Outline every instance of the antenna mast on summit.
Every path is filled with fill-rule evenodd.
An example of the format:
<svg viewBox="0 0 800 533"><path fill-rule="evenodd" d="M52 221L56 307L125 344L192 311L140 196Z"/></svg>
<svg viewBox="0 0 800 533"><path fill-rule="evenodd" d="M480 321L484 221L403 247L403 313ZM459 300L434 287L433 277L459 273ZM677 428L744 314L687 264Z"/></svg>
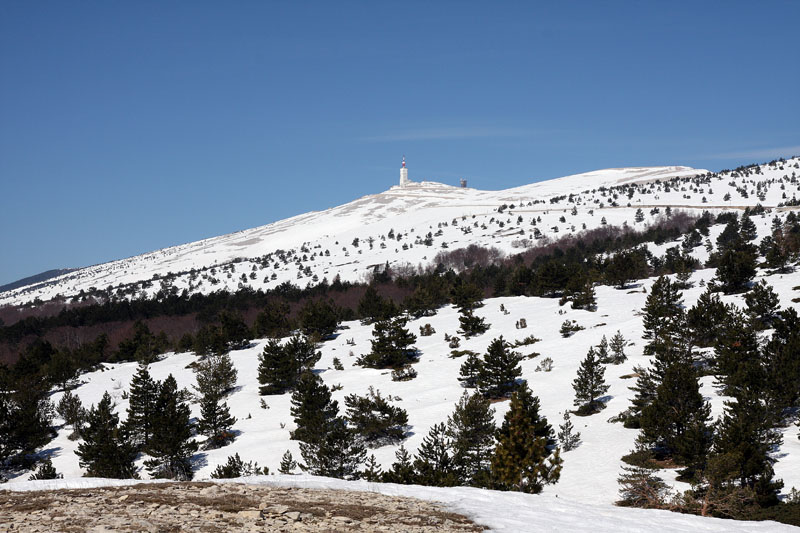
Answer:
<svg viewBox="0 0 800 533"><path fill-rule="evenodd" d="M401 167L400 172L400 178L399 185L404 186L409 183L408 174L408 170L406 167L405 156L403 155Z"/></svg>

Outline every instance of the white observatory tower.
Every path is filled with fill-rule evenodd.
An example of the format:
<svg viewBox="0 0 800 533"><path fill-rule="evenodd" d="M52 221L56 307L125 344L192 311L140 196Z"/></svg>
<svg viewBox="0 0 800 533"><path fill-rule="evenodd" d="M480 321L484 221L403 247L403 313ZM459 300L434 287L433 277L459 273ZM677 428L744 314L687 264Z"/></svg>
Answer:
<svg viewBox="0 0 800 533"><path fill-rule="evenodd" d="M406 167L405 157L403 156L401 169L400 170L400 177L399 186L405 186L409 184L408 174L408 170Z"/></svg>

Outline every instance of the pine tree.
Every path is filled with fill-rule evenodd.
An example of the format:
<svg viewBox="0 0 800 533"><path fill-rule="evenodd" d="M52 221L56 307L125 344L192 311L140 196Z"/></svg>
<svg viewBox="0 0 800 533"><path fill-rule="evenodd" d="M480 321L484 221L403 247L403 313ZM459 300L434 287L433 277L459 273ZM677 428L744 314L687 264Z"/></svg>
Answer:
<svg viewBox="0 0 800 533"><path fill-rule="evenodd" d="M339 323L339 319L337 311L332 302L321 300L313 300L309 299L299 313L299 319L302 331L306 335L319 340L323 340L331 336L337 330Z"/></svg>
<svg viewBox="0 0 800 533"><path fill-rule="evenodd" d="M665 371L676 362L681 361L691 365L693 358L686 325L686 315L681 312L672 320L670 327L663 329L660 337L653 339L648 346L651 353L655 356L650 368L634 367L635 372L638 376L636 386L629 388L637 394L632 400L632 404L625 422L625 427L632 428L640 427L640 418L644 409L653 402L657 395L657 389L663 380Z"/></svg>
<svg viewBox="0 0 800 533"><path fill-rule="evenodd" d="M291 413L298 427L292 434L292 438L300 441L301 455L305 463L299 466L312 474L343 479L354 479L357 475L359 466L367 455L363 445L353 432L349 430L345 419L338 415L338 402L331 399L330 391L318 377L309 372L302 374L292 398Z"/></svg>
<svg viewBox="0 0 800 533"><path fill-rule="evenodd" d="M643 309L644 314L643 323L645 331L643 338L653 341L644 349L645 355L653 355L653 344L658 342L667 330L675 329L675 320L683 314L681 294L673 282L665 276L660 276L653 284Z"/></svg>
<svg viewBox="0 0 800 533"><path fill-rule="evenodd" d="M709 460L709 468L724 479L721 484L729 489L739 487L748 489L753 492L757 503L762 506L772 505L777 502L777 494L784 484L779 480L773 480L774 473L773 466L775 459L769 454L772 448L781 445L782 435L771 426L772 417L764 403L754 395L748 394L733 402L726 402L726 409L719 423L712 456ZM727 474L720 476L719 471L723 466Z"/></svg>
<svg viewBox="0 0 800 533"><path fill-rule="evenodd" d="M607 364L611 362L609 352L609 344L607 339L604 334L600 343L596 348L596 355L599 362L603 364Z"/></svg>
<svg viewBox="0 0 800 533"><path fill-rule="evenodd" d="M624 352L627 342L619 330L618 330L609 343L609 347L611 351L611 356L609 362L616 365L623 362L628 358Z"/></svg>
<svg viewBox="0 0 800 533"><path fill-rule="evenodd" d="M596 293L592 282L587 275L582 273L570 278L565 287L564 292L565 294L562 302L571 301L573 309L583 309L591 311L596 310Z"/></svg>
<svg viewBox="0 0 800 533"><path fill-rule="evenodd" d="M372 349L370 353L362 356L356 361L359 365L372 368L400 368L415 361L418 356L418 351L412 346L417 337L405 328L407 321L405 317L398 317L388 320L375 322L371 343Z"/></svg>
<svg viewBox="0 0 800 533"><path fill-rule="evenodd" d="M636 384L628 388L636 394L631 401L631 406L628 410L624 422L625 428L640 428L640 419L642 410L654 400L659 381L649 369L641 366L635 366L632 371L637 377Z"/></svg>
<svg viewBox="0 0 800 533"><path fill-rule="evenodd" d="M565 453L576 448L580 442L580 432L574 432L574 428L569 415L569 411L564 411L563 423L559 427L559 431L557 436L558 442Z"/></svg>
<svg viewBox="0 0 800 533"><path fill-rule="evenodd" d="M447 437L447 429L444 423L433 425L417 451L413 465L416 473L416 483L429 486L453 486L456 482L456 477L453 471L452 458L450 454L450 442Z"/></svg>
<svg viewBox="0 0 800 533"><path fill-rule="evenodd" d="M261 395L282 394L293 387L297 378L297 365L295 360L278 340L272 339L267 343L259 357L258 380L261 385L258 390Z"/></svg>
<svg viewBox="0 0 800 533"><path fill-rule="evenodd" d="M379 320L386 320L397 314L397 309L391 299L385 299L380 296L374 286L370 285L362 298L359 302L357 311L362 320L362 324L370 324Z"/></svg>
<svg viewBox="0 0 800 533"><path fill-rule="evenodd" d="M156 402L158 397L160 384L152 379L149 373L147 364L139 363L137 370L131 381L129 393L129 406L127 412L127 419L124 424L125 431L129 434L132 442L140 449L147 448L155 430Z"/></svg>
<svg viewBox="0 0 800 533"><path fill-rule="evenodd" d="M479 371L477 385L482 394L489 398L508 397L517 385L516 380L520 378L522 373L519 364L522 358L520 354L512 350L510 345L501 336L490 343Z"/></svg>
<svg viewBox="0 0 800 533"><path fill-rule="evenodd" d="M433 316L436 314L437 302L429 290L423 287L417 287L415 291L404 301L403 305L410 314L415 318L419 318L425 316Z"/></svg>
<svg viewBox="0 0 800 533"><path fill-rule="evenodd" d="M747 213L744 213L741 218L740 233L741 238L747 241L754 241L757 237L757 229L755 224Z"/></svg>
<svg viewBox="0 0 800 533"><path fill-rule="evenodd" d="M190 408L182 399L185 395L185 391L179 391L174 377L170 374L159 387L159 392L155 405L154 432L145 452L152 457L144 463L151 477L181 480L189 480L193 478L193 473L190 460L192 456L198 449L198 445L192 438L193 427L190 421Z"/></svg>
<svg viewBox="0 0 800 533"><path fill-rule="evenodd" d="M519 393L515 392L511 397L510 409L505 416L503 425L498 432L497 443L491 461L492 474L494 486L503 490L510 490L531 493L539 493L545 484L556 483L559 479L562 461L558 450L551 454L547 444L548 438L535 435L535 420L531 419L529 407L524 404Z"/></svg>
<svg viewBox="0 0 800 533"><path fill-rule="evenodd" d="M679 359L672 362L665 370L652 402L643 408L640 420L642 442L650 445L661 454L674 457L678 463L688 466L684 475L691 476L696 470L702 470L711 444L711 431L708 426L710 418L710 407L700 393L697 373L689 360Z"/></svg>
<svg viewBox="0 0 800 533"><path fill-rule="evenodd" d="M369 482L382 482L383 473L381 468L373 454L368 457L366 461L364 470L361 474L361 478Z"/></svg>
<svg viewBox="0 0 800 533"><path fill-rule="evenodd" d="M135 449L119 426L119 418L114 412L111 396L106 392L96 407L92 406L87 413L86 426L80 431L83 441L79 444L76 452L81 467L86 469L86 476L123 479L136 477L136 470L134 463L137 454Z"/></svg>
<svg viewBox="0 0 800 533"><path fill-rule="evenodd" d="M590 348L585 359L582 362L578 371L576 379L572 382L576 394L574 404L579 407L578 414L592 414L598 411L602 408L602 403L597 399L608 391L609 386L605 384L604 377L604 368L597 359L594 349Z"/></svg>
<svg viewBox="0 0 800 533"><path fill-rule="evenodd" d="M778 296L774 291L772 287L763 280L759 283L755 283L750 291L745 295L746 311L753 324L758 330L762 330L770 328L777 317L780 301Z"/></svg>
<svg viewBox="0 0 800 533"><path fill-rule="evenodd" d="M796 255L796 250L792 250L789 239L780 226L770 236L765 237L760 246L762 255L764 255L768 266L780 273L785 273L791 271L788 265Z"/></svg>
<svg viewBox="0 0 800 533"><path fill-rule="evenodd" d="M252 476L255 475L268 475L270 470L266 467L259 467L258 464L251 461L244 462L237 452L233 456L229 456L226 463L222 465L218 465L211 475L212 479L228 479Z"/></svg>
<svg viewBox="0 0 800 533"><path fill-rule="evenodd" d="M408 426L408 416L406 411L400 407L392 406L386 398L380 395L380 391L376 391L370 385L367 396L362 397L354 394L345 397L346 417L352 426L354 431L370 446L379 446L401 441L405 437Z"/></svg>
<svg viewBox="0 0 800 533"><path fill-rule="evenodd" d="M301 375L296 388L291 397L291 412L297 427L291 434L291 439L307 442L311 442L320 437L326 426L327 422L338 415L338 403L332 399L329 388L324 384L320 378L311 372L306 372Z"/></svg>
<svg viewBox="0 0 800 533"><path fill-rule="evenodd" d="M524 412L526 417L530 422L533 428L534 435L538 438L545 438L547 447L550 448L555 445L554 433L552 427L544 416L540 412L541 407L539 398L535 396L526 383L523 383L515 392L519 406ZM509 431L506 420L504 421L499 431L502 433Z"/></svg>
<svg viewBox="0 0 800 533"><path fill-rule="evenodd" d="M489 329L490 325L485 322L484 318L475 316L472 310L465 310L461 312L459 319L460 327L458 331L467 338L483 334Z"/></svg>
<svg viewBox="0 0 800 533"><path fill-rule="evenodd" d="M253 328L253 332L256 337L262 337L279 338L288 335L290 330L289 315L290 309L288 303L278 300L269 300L262 311L256 317Z"/></svg>
<svg viewBox="0 0 800 533"><path fill-rule="evenodd" d="M62 479L63 475L57 472L52 463L52 461L49 457L40 462L37 470L29 477L29 480L41 480Z"/></svg>
<svg viewBox="0 0 800 533"><path fill-rule="evenodd" d="M316 344L307 337L295 335L282 345L278 340L270 340L265 347L259 358L258 377L259 382L262 386L258 389L261 395L281 394L295 387L302 373L310 371L321 357L321 352L317 350Z"/></svg>
<svg viewBox="0 0 800 533"><path fill-rule="evenodd" d="M718 295L712 293L709 288L700 296L695 304L687 313L687 326L690 331L693 344L700 347L710 347L716 343L720 330L720 326L730 319L732 308L721 301Z"/></svg>
<svg viewBox="0 0 800 533"><path fill-rule="evenodd" d="M202 396L200 403L201 411L201 415L197 425L197 432L209 438L204 445L205 449L211 449L218 448L227 444L233 440L234 434L230 431L236 421L235 417L231 416L227 404L214 392L208 392Z"/></svg>
<svg viewBox="0 0 800 533"><path fill-rule="evenodd" d="M82 422L86 415L86 411L83 407L79 397L71 393L71 391L66 391L57 405L56 411L64 420L66 425L73 426L73 429L78 430L82 424Z"/></svg>
<svg viewBox="0 0 800 533"><path fill-rule="evenodd" d="M279 467L279 473L284 474L293 474L294 470L297 468L297 464L289 450L286 450L282 457Z"/></svg>
<svg viewBox="0 0 800 533"><path fill-rule="evenodd" d="M482 369L483 363L478 354L472 352L467 355L467 357L460 367L460 371L458 379L463 387L470 388L477 388L479 377Z"/></svg>
<svg viewBox="0 0 800 533"><path fill-rule="evenodd" d="M416 477L410 454L402 444L395 454L396 460L392 465L391 469L382 474L382 481L386 483L407 484L412 484L416 482Z"/></svg>
<svg viewBox="0 0 800 533"><path fill-rule="evenodd" d="M726 294L740 293L746 291L751 280L755 277L757 262L757 252L755 246L742 242L731 246L722 253L719 259L714 283Z"/></svg>
<svg viewBox="0 0 800 533"><path fill-rule="evenodd" d="M726 226L717 238L716 242L718 250L722 253L736 245L742 241L738 220L734 212L734 217L727 222Z"/></svg>
<svg viewBox="0 0 800 533"><path fill-rule="evenodd" d="M452 301L453 305L461 312L470 311L482 306L483 292L479 287L471 283L463 283L453 288Z"/></svg>
<svg viewBox="0 0 800 533"><path fill-rule="evenodd" d="M348 429L344 418L338 416L326 422L325 432L312 442L300 442L301 454L305 463L300 467L314 475L332 477L340 479L354 479L358 477L358 470L366 456L366 451L363 445L353 432Z"/></svg>
<svg viewBox="0 0 800 533"><path fill-rule="evenodd" d="M218 318L220 324L219 328L225 347L224 351L240 349L247 346L251 337L251 331L244 322L241 316L236 312L224 310L219 313ZM218 352L215 353L220 356L223 352Z"/></svg>
<svg viewBox="0 0 800 533"><path fill-rule="evenodd" d="M796 356L800 353L800 318L795 308L787 308L779 313L775 325L775 332L762 350L762 360L765 368L767 384L764 393L768 403L771 407L772 411L780 415L782 411L797 404L800 399L800 357Z"/></svg>
<svg viewBox="0 0 800 533"><path fill-rule="evenodd" d="M453 470L460 484L484 487L490 483L491 459L494 442L494 434L496 430L493 417L494 411L487 400L480 394L469 395L465 392L457 403L454 411L448 419L446 435L451 441Z"/></svg>
<svg viewBox="0 0 800 533"><path fill-rule="evenodd" d="M230 355L226 353L222 355L211 355L200 361L195 365L194 372L197 383L195 388L200 395L213 395L221 398L235 387L238 373L232 362Z"/></svg>
<svg viewBox="0 0 800 533"><path fill-rule="evenodd" d="M33 372L14 379L4 371L6 367L0 366L0 461L19 455L33 454L37 448L43 446L53 438L52 420L54 408L49 400L49 384ZM25 362L23 358L15 364L15 370L20 368Z"/></svg>
<svg viewBox="0 0 800 533"><path fill-rule="evenodd" d="M622 506L644 508L662 508L669 496L669 487L657 476L655 469L642 466L629 467L623 465L623 473L619 478L621 500L617 504Z"/></svg>
<svg viewBox="0 0 800 533"><path fill-rule="evenodd" d="M719 339L715 347L715 371L718 382L722 384L725 395L737 398L749 392L760 394L766 393L767 381L766 371L761 357L757 333L755 329L743 313L736 311L727 322L721 325Z"/></svg>

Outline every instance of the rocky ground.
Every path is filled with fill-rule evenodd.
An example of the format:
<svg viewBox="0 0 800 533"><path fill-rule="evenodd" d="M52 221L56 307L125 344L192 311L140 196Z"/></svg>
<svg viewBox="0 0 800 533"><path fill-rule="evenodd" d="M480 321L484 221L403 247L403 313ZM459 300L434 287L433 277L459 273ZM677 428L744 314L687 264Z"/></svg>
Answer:
<svg viewBox="0 0 800 533"><path fill-rule="evenodd" d="M86 532L97 533L109 531L178 532L351 532L479 532L484 529L461 515L448 512L433 503L407 498L392 497L373 493L271 487L255 485L198 483L171 483L167 484L143 484L126 487L29 492L0 492L0 532Z"/></svg>

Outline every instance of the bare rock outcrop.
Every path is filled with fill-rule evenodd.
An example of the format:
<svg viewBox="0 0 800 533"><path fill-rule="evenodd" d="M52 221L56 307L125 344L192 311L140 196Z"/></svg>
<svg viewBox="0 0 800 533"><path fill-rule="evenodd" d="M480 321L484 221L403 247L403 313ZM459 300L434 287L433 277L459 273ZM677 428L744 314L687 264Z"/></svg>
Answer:
<svg viewBox="0 0 800 533"><path fill-rule="evenodd" d="M479 532L484 529L463 516L446 511L435 503L365 492L273 487L261 485L200 483L155 483L118 487L27 492L0 491L0 532L72 532L76 533L131 532L317 532L447 533Z"/></svg>

